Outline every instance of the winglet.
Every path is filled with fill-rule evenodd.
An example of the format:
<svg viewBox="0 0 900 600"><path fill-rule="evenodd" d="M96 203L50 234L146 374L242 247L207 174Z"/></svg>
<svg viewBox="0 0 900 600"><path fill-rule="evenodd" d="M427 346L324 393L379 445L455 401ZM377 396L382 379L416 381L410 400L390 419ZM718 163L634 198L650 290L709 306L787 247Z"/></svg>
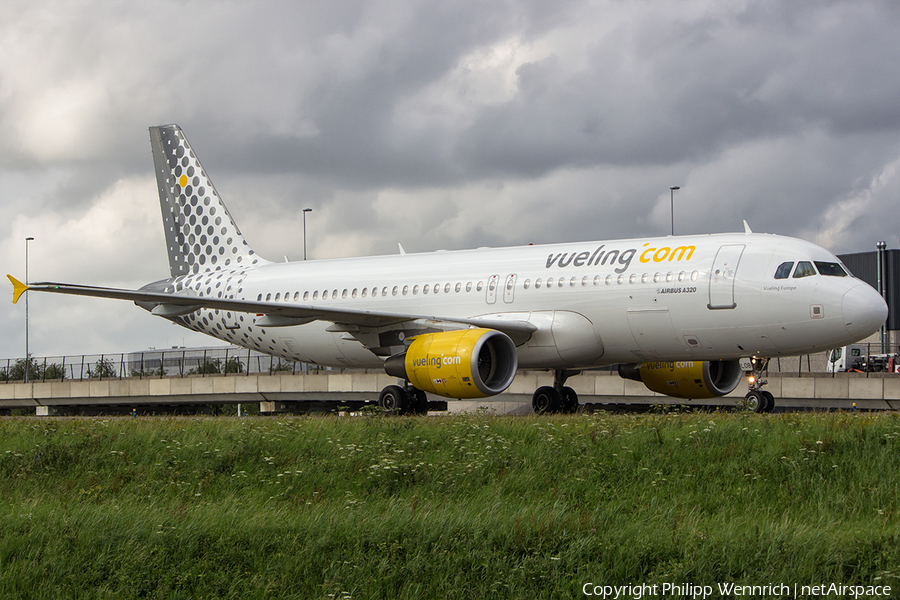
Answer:
<svg viewBox="0 0 900 600"><path fill-rule="evenodd" d="M749 225L746 220L743 220L744 230L745 234L750 234L753 232L752 231Z"/></svg>
<svg viewBox="0 0 900 600"><path fill-rule="evenodd" d="M23 293L29 289L27 285L19 281L10 275L8 273L7 277L11 282L14 288L13 293L13 303L16 304Z"/></svg>

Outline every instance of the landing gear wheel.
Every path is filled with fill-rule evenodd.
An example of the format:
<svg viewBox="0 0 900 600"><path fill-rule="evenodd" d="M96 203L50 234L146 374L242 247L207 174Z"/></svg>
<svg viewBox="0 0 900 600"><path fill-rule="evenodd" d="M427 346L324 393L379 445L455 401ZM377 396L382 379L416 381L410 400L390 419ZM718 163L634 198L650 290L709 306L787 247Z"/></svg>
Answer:
<svg viewBox="0 0 900 600"><path fill-rule="evenodd" d="M765 397L761 391L751 391L745 396L746 408L749 410L756 413L760 413L765 412L765 408L767 404Z"/></svg>
<svg viewBox="0 0 900 600"><path fill-rule="evenodd" d="M572 414L577 413L579 404L577 393L570 387L563 387L561 396L562 412Z"/></svg>
<svg viewBox="0 0 900 600"><path fill-rule="evenodd" d="M562 406L560 393L554 388L550 386L541 386L533 393L532 404L533 409L536 414L546 414L558 412Z"/></svg>
<svg viewBox="0 0 900 600"><path fill-rule="evenodd" d="M768 413L772 412L775 405L775 401L774 396L771 392L764 390L760 390L760 392L764 397L766 404L764 412Z"/></svg>
<svg viewBox="0 0 900 600"><path fill-rule="evenodd" d="M410 414L423 415L428 415L428 402L427 397L424 391L413 388L410 389L411 402L409 408Z"/></svg>
<svg viewBox="0 0 900 600"><path fill-rule="evenodd" d="M378 406L392 414L402 414L407 411L409 404L409 398L406 392L402 387L394 385L389 385L383 389L379 397Z"/></svg>

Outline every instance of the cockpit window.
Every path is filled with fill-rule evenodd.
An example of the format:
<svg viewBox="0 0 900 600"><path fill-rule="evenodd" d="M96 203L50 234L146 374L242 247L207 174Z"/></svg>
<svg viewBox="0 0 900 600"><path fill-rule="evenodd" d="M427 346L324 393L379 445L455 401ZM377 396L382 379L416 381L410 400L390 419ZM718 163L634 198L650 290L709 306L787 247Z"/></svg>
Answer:
<svg viewBox="0 0 900 600"><path fill-rule="evenodd" d="M794 262L785 262L778 266L775 275L775 279L785 279L789 278Z"/></svg>
<svg viewBox="0 0 900 600"><path fill-rule="evenodd" d="M792 278L801 278L816 275L816 271L811 262L805 261L799 262L795 271Z"/></svg>
<svg viewBox="0 0 900 600"><path fill-rule="evenodd" d="M821 262L816 260L815 265L819 273L824 276L845 277L848 275L839 263Z"/></svg>

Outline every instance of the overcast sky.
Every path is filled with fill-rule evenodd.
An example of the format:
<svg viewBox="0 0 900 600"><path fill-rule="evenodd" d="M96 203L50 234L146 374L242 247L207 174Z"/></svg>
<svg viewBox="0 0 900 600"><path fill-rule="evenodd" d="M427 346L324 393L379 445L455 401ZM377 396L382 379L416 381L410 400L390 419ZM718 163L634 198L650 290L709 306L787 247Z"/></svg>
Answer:
<svg viewBox="0 0 900 600"><path fill-rule="evenodd" d="M25 237L29 236L29 279L134 288L169 275L147 127L178 122L253 248L269 260L302 259L302 209L308 207L309 257L315 258L396 253L399 241L408 252L668 234L670 228L669 187L676 185L675 233L740 231L745 218L754 230L806 238L838 253L872 250L877 239L897 248L900 224L900 2L617 1L571 2L558 0L454 1L81 1L5 0L0 6L0 249L2 270L24 279ZM214 343L124 302L34 294L30 302L30 349L36 355L103 353ZM24 356L24 305L9 305L0 311L0 358Z"/></svg>

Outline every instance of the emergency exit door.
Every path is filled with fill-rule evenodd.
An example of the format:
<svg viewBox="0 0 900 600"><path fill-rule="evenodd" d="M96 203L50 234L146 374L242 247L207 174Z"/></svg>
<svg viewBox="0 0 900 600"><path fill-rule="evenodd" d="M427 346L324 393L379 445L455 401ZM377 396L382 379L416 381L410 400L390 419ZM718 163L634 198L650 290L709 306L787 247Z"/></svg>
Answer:
<svg viewBox="0 0 900 600"><path fill-rule="evenodd" d="M722 245L716 255L710 275L708 309L732 309L736 307L734 296L734 289L736 273L745 245L741 244Z"/></svg>

